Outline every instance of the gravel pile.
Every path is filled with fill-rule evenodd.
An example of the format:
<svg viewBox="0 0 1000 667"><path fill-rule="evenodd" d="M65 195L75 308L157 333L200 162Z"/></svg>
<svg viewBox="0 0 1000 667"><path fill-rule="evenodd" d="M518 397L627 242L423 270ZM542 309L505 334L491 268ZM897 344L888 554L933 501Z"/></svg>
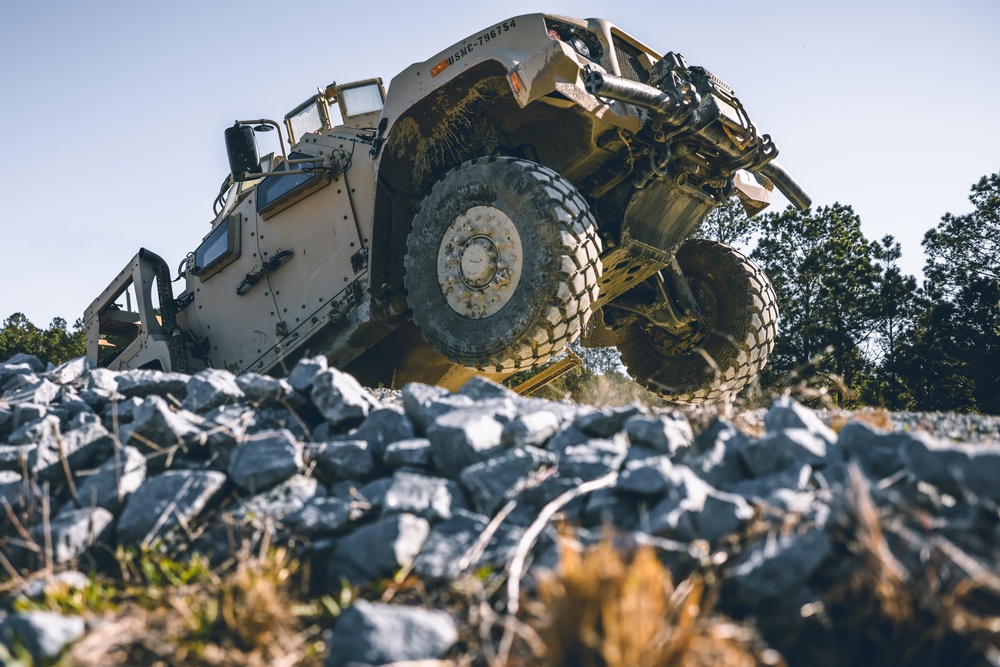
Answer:
<svg viewBox="0 0 1000 667"><path fill-rule="evenodd" d="M906 572L925 572L932 566L945 587L969 578L982 587L991 603L1000 602L1000 447L996 420L968 417L959 432L923 417L904 417L914 428L885 433L856 420L834 432L816 413L785 397L762 415L763 435L752 438L721 417L696 434L683 412L653 413L637 405L607 410L520 397L486 380L473 380L457 393L414 383L395 393L369 391L319 357L301 361L285 379L207 369L192 376L143 370L118 373L96 368L82 358L48 369L31 356L18 356L0 365L0 494L10 508L0 514L0 550L6 560L1 578L51 565L72 582L76 565L116 547L163 549L173 553L200 552L221 563L242 544L289 543L312 565L314 592L336 591L342 581L362 584L390 578L403 567L427 581L445 580L487 566L504 568L544 510L557 510L587 543L612 523L622 544L654 544L677 577L709 563L721 576L723 607L734 616L753 619L771 646L811 664L838 664L835 650L817 641L828 593L865 563L866 554L855 546L860 510L869 496L880 516L892 515L891 558ZM418 606L357 602L339 618L329 639L329 666L443 658L459 640L456 619L444 611ZM18 590L1 599L0 644L21 643L42 665L89 631L83 619L44 612L14 613L10 605ZM534 569L557 563L557 544L550 525L532 549ZM949 439L955 432L980 434L977 444L945 443L914 426L932 422Z"/></svg>

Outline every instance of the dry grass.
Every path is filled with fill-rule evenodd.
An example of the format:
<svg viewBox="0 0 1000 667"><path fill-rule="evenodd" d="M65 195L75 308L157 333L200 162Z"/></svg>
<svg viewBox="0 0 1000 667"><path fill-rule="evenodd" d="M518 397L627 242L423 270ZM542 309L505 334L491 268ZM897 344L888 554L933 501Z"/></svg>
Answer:
<svg viewBox="0 0 1000 667"><path fill-rule="evenodd" d="M324 611L320 604L307 605L295 600L296 562L282 549L274 549L258 557L244 555L232 571L220 576L207 569L207 562L195 558L182 564L150 553L122 559L124 580L114 584L93 584L82 591L57 586L47 590L41 601L29 607L74 612L88 617L95 628L73 647L61 663L89 667L121 665L159 667L245 665L320 665L325 651L317 621Z"/></svg>
<svg viewBox="0 0 1000 667"><path fill-rule="evenodd" d="M834 432L839 432L848 422L855 421L863 423L882 431L891 431L893 427L892 413L884 408L864 408L856 411L833 411L830 415L829 425Z"/></svg>
<svg viewBox="0 0 1000 667"><path fill-rule="evenodd" d="M538 580L538 598L527 607L538 638L535 651L544 646L541 654L524 662L546 666L615 667L689 667L726 665L745 666L783 664L776 652L762 648L756 634L749 628L711 613L710 588L702 576L693 576L675 586L652 548L639 548L628 561L606 540L582 554L565 539L558 571Z"/></svg>
<svg viewBox="0 0 1000 667"><path fill-rule="evenodd" d="M893 517L882 517L873 503L867 483L855 467L850 487L855 539L852 548L860 558L861 566L827 597L824 611L838 655L837 664L871 664L905 667L931 665L966 666L995 664L1000 657L1000 592L969 577L961 576L946 582L957 573L938 553L927 559L926 570L919 572L909 572L891 552L884 530Z"/></svg>

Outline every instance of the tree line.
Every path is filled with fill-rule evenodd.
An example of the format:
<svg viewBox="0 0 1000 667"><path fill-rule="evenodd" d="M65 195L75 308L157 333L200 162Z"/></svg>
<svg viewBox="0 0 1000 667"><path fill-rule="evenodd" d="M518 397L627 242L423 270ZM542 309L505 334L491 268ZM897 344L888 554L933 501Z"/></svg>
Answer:
<svg viewBox="0 0 1000 667"><path fill-rule="evenodd" d="M778 390L799 383L831 394L842 407L880 406L893 410L951 410L1000 414L1000 177L999 173L981 178L971 189L972 212L964 215L947 214L922 238L925 260L922 282L900 270L901 245L890 235L872 242L863 235L860 218L850 206L837 203L800 212L794 209L748 218L735 203L716 209L703 224L700 236L751 249L750 255L771 278L779 302L780 322L775 348L760 380L763 390ZM70 331L64 318L55 318L47 329L38 328L19 312L5 319L0 335L0 361L22 352L55 364L86 353L81 320ZM587 352L586 377L617 372L608 350Z"/></svg>
<svg viewBox="0 0 1000 667"><path fill-rule="evenodd" d="M751 256L771 278L779 301L780 323L775 348L760 381L765 388L780 388L800 381L829 391L841 406L875 405L895 410L949 410L1000 414L1000 173L982 177L971 189L972 212L964 215L946 214L934 228L925 233L922 243L925 259L922 282L900 270L901 245L890 235L872 242L862 234L860 217L849 206L837 203L800 212L791 208L751 220L736 212L734 205L716 210L702 232L724 242L754 242Z"/></svg>
<svg viewBox="0 0 1000 667"><path fill-rule="evenodd" d="M33 324L23 313L17 312L5 319L0 334L0 362L6 361L15 355L21 353L34 355L44 363L52 363L56 365L68 360L85 354L85 336L82 319L78 319L70 331L64 318L55 317L47 329L42 329Z"/></svg>

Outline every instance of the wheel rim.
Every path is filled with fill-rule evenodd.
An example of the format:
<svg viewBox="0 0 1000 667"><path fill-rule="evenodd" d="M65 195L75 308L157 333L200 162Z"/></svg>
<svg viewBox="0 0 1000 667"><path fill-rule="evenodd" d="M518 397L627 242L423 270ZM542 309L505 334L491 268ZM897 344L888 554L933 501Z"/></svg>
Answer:
<svg viewBox="0 0 1000 667"><path fill-rule="evenodd" d="M444 233L439 249L437 265L438 282L448 304L455 312L472 319L481 319L497 313L510 301L518 286L522 270L522 248L520 235L512 219L500 209L489 206L475 206L456 217Z"/></svg>
<svg viewBox="0 0 1000 667"><path fill-rule="evenodd" d="M652 324L644 327L653 349L663 357L678 358L686 355L703 344L714 329L718 318L718 300L711 288L704 280L696 276L692 276L688 279L700 310L700 316L694 331L689 336L681 337L675 336L663 329Z"/></svg>

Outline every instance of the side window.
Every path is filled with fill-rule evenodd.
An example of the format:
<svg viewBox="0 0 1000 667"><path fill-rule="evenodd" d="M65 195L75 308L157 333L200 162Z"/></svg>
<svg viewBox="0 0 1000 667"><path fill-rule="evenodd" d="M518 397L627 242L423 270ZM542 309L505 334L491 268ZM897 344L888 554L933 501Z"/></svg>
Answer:
<svg viewBox="0 0 1000 667"><path fill-rule="evenodd" d="M286 208L317 189L327 184L329 180L322 171L310 173L281 176L268 176L257 186L257 210L262 218L266 219ZM292 152L288 159L298 159L311 157L301 152ZM318 166L314 163L302 163L294 168L306 168ZM275 171L283 171L288 169L287 163L282 163Z"/></svg>
<svg viewBox="0 0 1000 667"><path fill-rule="evenodd" d="M203 281L207 279L238 258L240 254L240 230L242 219L242 214L233 214L226 217L205 239L195 251L195 259L193 273Z"/></svg>

